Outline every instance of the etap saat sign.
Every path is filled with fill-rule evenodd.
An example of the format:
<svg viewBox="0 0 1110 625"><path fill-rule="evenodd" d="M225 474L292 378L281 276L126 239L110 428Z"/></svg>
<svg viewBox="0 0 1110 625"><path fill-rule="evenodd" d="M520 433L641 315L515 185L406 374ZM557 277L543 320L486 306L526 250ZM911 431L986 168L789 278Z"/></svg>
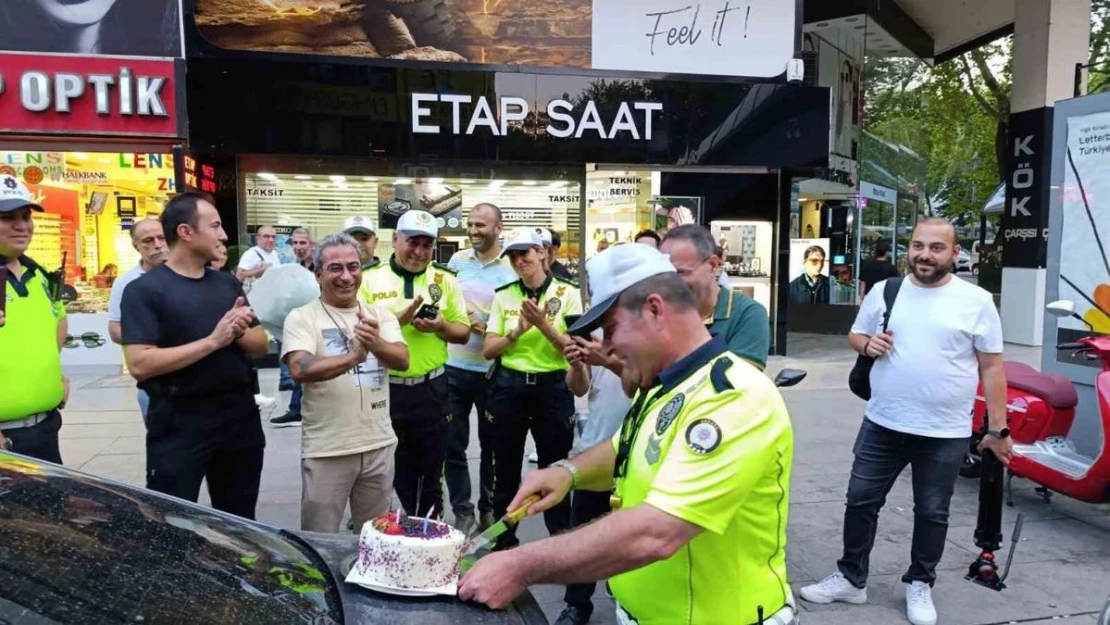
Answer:
<svg viewBox="0 0 1110 625"><path fill-rule="evenodd" d="M26 134L100 135L150 137L184 137L184 115L179 110L175 91L176 61L169 59L137 59L114 57L82 57L50 56L0 52L0 132Z"/></svg>

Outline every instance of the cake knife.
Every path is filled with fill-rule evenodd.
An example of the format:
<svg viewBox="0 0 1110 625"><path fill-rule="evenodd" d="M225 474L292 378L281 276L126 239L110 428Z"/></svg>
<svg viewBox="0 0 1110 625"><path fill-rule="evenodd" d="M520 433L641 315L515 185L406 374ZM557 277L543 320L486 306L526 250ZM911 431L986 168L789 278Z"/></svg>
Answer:
<svg viewBox="0 0 1110 625"><path fill-rule="evenodd" d="M529 508L541 499L539 495L532 495L524 500L523 504L518 508L509 512L498 522L491 526L483 532L469 540L464 549L460 562L460 571L465 572L471 568L478 559L477 553L495 542L500 536L519 523L527 514Z"/></svg>

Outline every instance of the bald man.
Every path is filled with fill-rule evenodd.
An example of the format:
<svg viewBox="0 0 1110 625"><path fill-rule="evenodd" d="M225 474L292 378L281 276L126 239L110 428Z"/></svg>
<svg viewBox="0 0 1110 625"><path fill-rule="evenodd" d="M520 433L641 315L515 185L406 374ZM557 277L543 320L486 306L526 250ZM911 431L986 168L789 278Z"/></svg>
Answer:
<svg viewBox="0 0 1110 625"><path fill-rule="evenodd" d="M256 245L252 247L241 257L235 274L244 284L245 290L249 290L249 285L256 279L262 276L271 266L277 266L281 264L280 258L276 248L276 230L271 226L260 226L255 234Z"/></svg>
<svg viewBox="0 0 1110 625"><path fill-rule="evenodd" d="M934 625L938 618L931 593L946 541L949 507L958 471L967 453L973 425L969 416L980 382L983 386L990 417L989 430L979 449L990 449L1004 464L1009 462L1013 445L1006 427L1006 382L1002 357L1003 339L999 315L990 293L953 275L959 250L952 225L934 217L920 221L912 235L909 251L910 276L879 281L866 297L848 338L857 353L876 359L870 376L872 392L855 445L855 459L850 474L843 530L843 554L835 572L822 581L800 589L802 599L819 604L835 602L866 603L870 552L875 540L879 512L892 486L906 465L913 467L914 525L909 567L901 579L906 587L906 618L915 625ZM895 297L887 317L886 290L888 282Z"/></svg>
<svg viewBox="0 0 1110 625"><path fill-rule="evenodd" d="M146 218L135 223L131 230L131 241L134 248L140 255L141 259L139 264L116 279L112 287L109 300L109 333L111 340L117 344L121 344L121 304L124 290L128 284L153 269L163 264L167 257L168 249L160 220L153 218ZM149 399L144 391L138 390L138 400L144 423L146 418Z"/></svg>

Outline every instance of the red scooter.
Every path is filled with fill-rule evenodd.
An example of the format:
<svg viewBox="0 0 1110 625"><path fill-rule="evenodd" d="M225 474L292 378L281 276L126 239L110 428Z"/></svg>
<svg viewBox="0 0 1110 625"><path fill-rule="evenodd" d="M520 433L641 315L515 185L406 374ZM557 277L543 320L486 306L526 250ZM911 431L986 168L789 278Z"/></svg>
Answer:
<svg viewBox="0 0 1110 625"><path fill-rule="evenodd" d="M1012 506L1012 490L1008 486L1014 476L1023 477L1042 486L1037 490L1048 500L1053 491L1091 504L1110 502L1110 452L1107 448L1106 436L1110 433L1110 336L1091 335L1070 344L1058 345L1057 349L1084 353L1089 360L1099 360L1103 366L1095 381L1103 440L1101 449L1095 458L1089 458L1077 452L1072 442L1067 437L1075 417L1078 400L1073 383L1064 376L1045 374L1021 363L1005 362L1007 383L1007 421L1014 444L1013 456L1008 468L1007 489L1007 504ZM980 385L973 411L974 434L968 460L960 473L965 477L978 477L980 460L975 449L986 431L986 405L983 390ZM1069 301L1057 301L1046 307L1052 316L1081 318L1075 312L1074 304Z"/></svg>

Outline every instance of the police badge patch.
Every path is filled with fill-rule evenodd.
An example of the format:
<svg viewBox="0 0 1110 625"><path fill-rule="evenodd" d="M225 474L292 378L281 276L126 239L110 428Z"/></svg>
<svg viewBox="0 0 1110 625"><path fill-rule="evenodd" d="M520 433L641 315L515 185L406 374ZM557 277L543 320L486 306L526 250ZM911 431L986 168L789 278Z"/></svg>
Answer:
<svg viewBox="0 0 1110 625"><path fill-rule="evenodd" d="M676 418L684 405L685 397L684 393L679 393L666 403L661 410L656 425L656 436L662 436Z"/></svg>
<svg viewBox="0 0 1110 625"><path fill-rule="evenodd" d="M715 450L721 444L722 434L720 428L715 422L709 419L701 419L694 422L687 428L685 437L688 446L692 452L701 455L705 455Z"/></svg>
<svg viewBox="0 0 1110 625"><path fill-rule="evenodd" d="M553 297L548 300L546 305L547 309L547 314L548 318L555 318L561 309L562 305L561 300L557 298Z"/></svg>
<svg viewBox="0 0 1110 625"><path fill-rule="evenodd" d="M428 288L429 295L432 301L433 305L438 303L441 299L443 295L443 291L439 284L431 284Z"/></svg>

